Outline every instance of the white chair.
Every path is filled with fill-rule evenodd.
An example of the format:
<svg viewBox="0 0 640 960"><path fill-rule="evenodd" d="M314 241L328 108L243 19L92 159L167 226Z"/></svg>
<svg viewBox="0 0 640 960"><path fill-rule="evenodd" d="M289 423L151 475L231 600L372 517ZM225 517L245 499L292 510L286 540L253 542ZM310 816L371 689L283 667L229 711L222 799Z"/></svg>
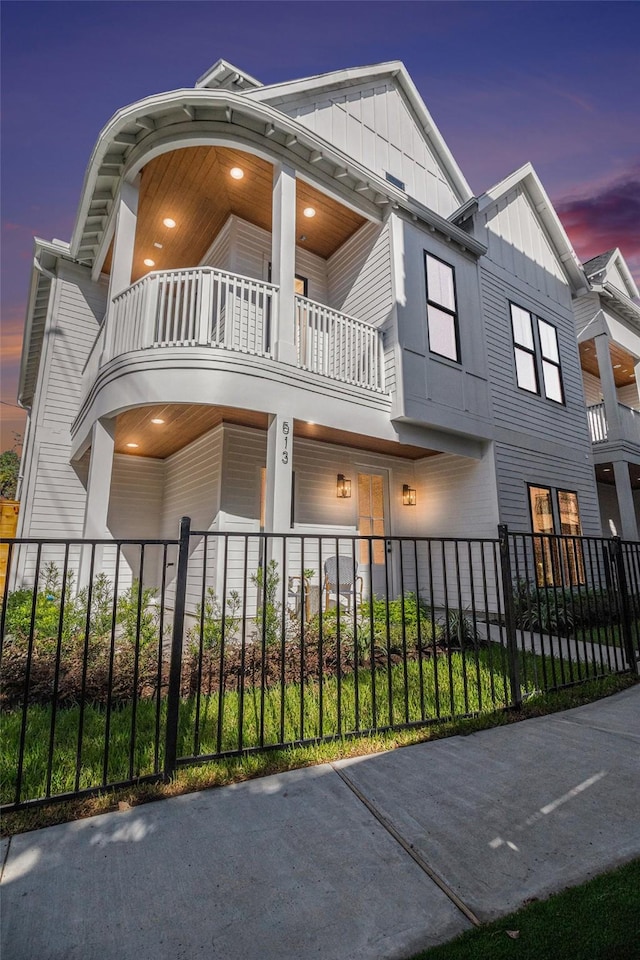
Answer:
<svg viewBox="0 0 640 960"><path fill-rule="evenodd" d="M352 602L362 604L363 578L357 574L358 565L354 563L352 556L340 555L327 558L324 564L325 611L328 610L331 596L335 597L336 605L346 599L347 611L351 610Z"/></svg>

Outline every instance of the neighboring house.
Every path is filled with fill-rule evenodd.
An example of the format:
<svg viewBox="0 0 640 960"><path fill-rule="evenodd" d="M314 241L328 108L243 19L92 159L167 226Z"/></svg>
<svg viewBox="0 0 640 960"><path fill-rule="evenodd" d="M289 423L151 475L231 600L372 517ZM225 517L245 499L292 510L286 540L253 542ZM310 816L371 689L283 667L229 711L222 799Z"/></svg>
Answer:
<svg viewBox="0 0 640 960"><path fill-rule="evenodd" d="M640 505L640 397L637 377L640 372L640 305L631 298L638 299L638 289L619 250L615 249L586 262L584 268L590 283L589 291L576 301L575 311L587 409L592 443L604 535L617 534L629 540L638 540Z"/></svg>
<svg viewBox="0 0 640 960"><path fill-rule="evenodd" d="M601 521L572 304L606 298L603 314L628 327L633 292L626 272L627 294L609 292L610 280L591 287L535 171L528 165L476 199L401 62L394 62L266 86L221 59L191 88L153 96L120 110L101 132L89 162L71 243L37 241L20 384L20 403L30 411L24 451L20 537L174 538L181 515L191 516L195 530L408 536L495 537L499 521L523 531L601 534ZM629 450L610 456L616 472ZM381 570L381 542L370 559Z"/></svg>

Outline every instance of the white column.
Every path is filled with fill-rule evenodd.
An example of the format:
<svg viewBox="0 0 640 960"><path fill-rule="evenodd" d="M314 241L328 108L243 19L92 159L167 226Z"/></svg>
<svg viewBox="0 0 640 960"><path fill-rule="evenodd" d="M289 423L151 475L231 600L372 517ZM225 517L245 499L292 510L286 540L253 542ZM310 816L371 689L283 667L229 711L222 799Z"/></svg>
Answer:
<svg viewBox="0 0 640 960"><path fill-rule="evenodd" d="M630 480L628 464L624 461L613 461L614 474L621 526L619 534L623 540L638 540L638 518L636 514Z"/></svg>
<svg viewBox="0 0 640 960"><path fill-rule="evenodd" d="M607 437L608 441L619 439L621 434L621 426L617 395L609 347L609 337L605 332L594 337L599 370L600 382L604 401L608 432Z"/></svg>
<svg viewBox="0 0 640 960"><path fill-rule="evenodd" d="M115 434L115 420L97 420L92 429L92 439L83 530L83 539L110 539L107 523L113 463ZM84 586L88 583L91 555L91 547L83 547L81 556L78 587ZM96 552L94 573L100 572L100 558L98 549Z"/></svg>
<svg viewBox="0 0 640 960"><path fill-rule="evenodd" d="M274 355L276 359L297 366L297 355L295 343L294 312L295 255L296 237L296 187L295 170L286 164L275 164L273 185L272 234L272 282L279 286L278 324L275 333Z"/></svg>
<svg viewBox="0 0 640 960"><path fill-rule="evenodd" d="M289 532L291 528L292 466L293 454L293 418L279 414L270 415L267 437L265 525L267 532Z"/></svg>
<svg viewBox="0 0 640 960"><path fill-rule="evenodd" d="M131 280L136 232L139 189L139 182L129 183L123 180L119 196L113 245L113 251L109 290L109 302L131 284Z"/></svg>

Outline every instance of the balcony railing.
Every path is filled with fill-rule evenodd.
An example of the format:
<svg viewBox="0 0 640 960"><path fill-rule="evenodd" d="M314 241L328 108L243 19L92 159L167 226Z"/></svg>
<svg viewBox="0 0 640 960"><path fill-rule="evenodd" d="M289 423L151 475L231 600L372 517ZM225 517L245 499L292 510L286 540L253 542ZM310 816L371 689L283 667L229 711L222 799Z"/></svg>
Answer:
<svg viewBox="0 0 640 960"><path fill-rule="evenodd" d="M622 404L617 405L618 415L620 423L619 437L613 437L611 428L607 417L604 403L600 403L587 408L587 414L592 443L597 444L606 442L610 440L617 439L640 445L640 410L632 408Z"/></svg>
<svg viewBox="0 0 640 960"><path fill-rule="evenodd" d="M277 305L277 288L273 285L211 268L198 268L153 273L138 281L114 299L109 315L103 362L128 352L155 347L202 346L218 347L261 356L270 356L271 325L276 321Z"/></svg>
<svg viewBox="0 0 640 960"><path fill-rule="evenodd" d="M324 375L336 380L378 391L384 390L384 376L382 335L379 330L364 322L336 311L324 305L300 296L295 296L295 338L299 366L303 369Z"/></svg>
<svg viewBox="0 0 640 960"><path fill-rule="evenodd" d="M113 299L106 322L95 343L85 369L84 384L87 393L101 365L127 353L154 348L196 346L219 348L270 358L278 335L279 309L277 286L216 269L204 267L149 273ZM383 345L381 332L366 323L303 297L295 296L295 338L298 367L336 380L380 392L384 389Z"/></svg>

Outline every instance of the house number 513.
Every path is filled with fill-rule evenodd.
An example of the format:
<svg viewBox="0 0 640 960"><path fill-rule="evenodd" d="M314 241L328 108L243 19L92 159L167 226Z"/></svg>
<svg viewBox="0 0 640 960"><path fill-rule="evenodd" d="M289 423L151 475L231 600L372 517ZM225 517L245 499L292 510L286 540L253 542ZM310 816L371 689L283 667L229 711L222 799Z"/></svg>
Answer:
<svg viewBox="0 0 640 960"><path fill-rule="evenodd" d="M290 429L290 425L288 421L284 421L282 424L283 443L281 461L284 465L289 462L289 446L288 448Z"/></svg>

